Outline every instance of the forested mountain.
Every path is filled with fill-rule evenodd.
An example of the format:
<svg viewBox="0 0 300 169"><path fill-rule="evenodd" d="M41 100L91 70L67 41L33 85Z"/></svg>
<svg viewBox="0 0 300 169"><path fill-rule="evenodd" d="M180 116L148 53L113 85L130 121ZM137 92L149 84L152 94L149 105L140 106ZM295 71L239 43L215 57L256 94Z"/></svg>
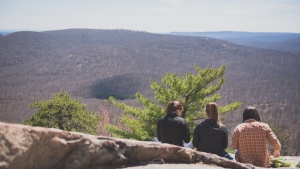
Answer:
<svg viewBox="0 0 300 169"><path fill-rule="evenodd" d="M262 49L237 45L226 41L203 37L180 36L123 30L105 30L72 29L65 30L38 32L16 32L0 37L0 121L9 122L19 122L30 117L34 110L27 108L33 99L42 100L51 98L52 94L62 90L69 92L74 98L82 101L90 111L101 113L109 116L109 122L118 123L117 116L121 113L106 102L108 96L112 96L134 105L134 95L138 91L152 98L153 94L149 88L149 79L159 81L165 72L177 73L184 75L187 71L195 72L194 64L203 68L210 67L219 67L226 64L225 76L227 80L220 91L223 98L218 104L222 105L235 101L240 101L244 103L243 107L237 111L225 115L223 121L228 127L231 136L234 127L242 121L241 111L249 105L256 106L261 114L263 121L268 121L283 131L282 133L287 134L290 141L288 150L283 150L290 154L295 155L300 153L300 146L298 141L300 137L300 104L300 53L296 53Z"/></svg>
<svg viewBox="0 0 300 169"><path fill-rule="evenodd" d="M203 37L207 37L224 40L237 44L259 48L276 50L290 52L300 52L300 33L276 33L254 32L239 32L224 31L220 32L173 32L169 34L176 35L190 36Z"/></svg>

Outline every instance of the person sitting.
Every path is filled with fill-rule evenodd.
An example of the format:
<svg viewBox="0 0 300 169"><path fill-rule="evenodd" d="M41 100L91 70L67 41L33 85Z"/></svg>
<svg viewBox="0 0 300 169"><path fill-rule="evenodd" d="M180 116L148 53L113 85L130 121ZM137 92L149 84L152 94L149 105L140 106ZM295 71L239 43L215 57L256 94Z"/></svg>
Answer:
<svg viewBox="0 0 300 169"><path fill-rule="evenodd" d="M186 122L183 118L179 117L181 116L182 109L184 104L178 101L174 101L170 103L169 102L166 109L166 113L165 117L160 117L157 123L157 139L163 143L167 143L183 147L183 141L187 144L190 140L190 131L188 126Z"/></svg>
<svg viewBox="0 0 300 169"><path fill-rule="evenodd" d="M194 131L193 144L193 146L197 148L198 151L202 151L204 152L216 154L216 155L230 159L234 159L224 150L228 147L228 134L226 126L221 123L220 118L219 112L217 103L212 102L210 102L206 104L205 111L208 118L204 120L204 121L197 125Z"/></svg>
<svg viewBox="0 0 300 169"><path fill-rule="evenodd" d="M232 148L236 149L236 161L244 163L249 163L259 167L269 167L270 163L270 153L268 152L267 141L271 143L271 145L274 150L274 156L275 158L280 156L281 145L279 141L276 136L270 128L268 124L262 123L258 112L255 107L248 106L243 112L243 123L238 125L234 130L234 133L232 139Z"/></svg>

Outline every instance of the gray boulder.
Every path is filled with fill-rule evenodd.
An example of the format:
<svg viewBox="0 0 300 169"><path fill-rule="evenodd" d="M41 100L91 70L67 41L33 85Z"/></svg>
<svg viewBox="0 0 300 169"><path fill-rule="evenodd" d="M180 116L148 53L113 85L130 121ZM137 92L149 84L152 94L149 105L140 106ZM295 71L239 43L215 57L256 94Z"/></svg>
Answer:
<svg viewBox="0 0 300 169"><path fill-rule="evenodd" d="M110 168L115 168L121 166L124 168L145 167L149 165L165 167L169 165L191 165L190 167L196 165L201 166L205 165L205 168L232 168L241 169L252 168L253 166L243 164L214 155L209 153L199 152L192 149L154 142L150 142L122 139L100 136L89 135L81 133L65 131L51 128L35 127L16 124L0 123L0 169L85 169Z"/></svg>

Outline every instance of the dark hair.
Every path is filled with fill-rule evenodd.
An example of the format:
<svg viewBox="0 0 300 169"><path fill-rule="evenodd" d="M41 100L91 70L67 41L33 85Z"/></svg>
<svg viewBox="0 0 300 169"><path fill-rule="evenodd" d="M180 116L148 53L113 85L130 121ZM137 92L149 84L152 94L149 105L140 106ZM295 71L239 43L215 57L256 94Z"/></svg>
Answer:
<svg viewBox="0 0 300 169"><path fill-rule="evenodd" d="M251 106L248 106L243 112L243 122L244 122L249 119L253 119L257 121L261 122L261 121L260 117L256 108Z"/></svg>
<svg viewBox="0 0 300 169"><path fill-rule="evenodd" d="M217 123L218 127L221 127L222 125L221 120L220 122L220 117L218 109L218 105L217 104L213 102L210 102L206 104L205 111L206 112L208 117Z"/></svg>
<svg viewBox="0 0 300 169"><path fill-rule="evenodd" d="M178 101L175 101L168 103L166 110L166 112L167 114L172 113L176 111L178 109L182 110L183 106L183 103Z"/></svg>

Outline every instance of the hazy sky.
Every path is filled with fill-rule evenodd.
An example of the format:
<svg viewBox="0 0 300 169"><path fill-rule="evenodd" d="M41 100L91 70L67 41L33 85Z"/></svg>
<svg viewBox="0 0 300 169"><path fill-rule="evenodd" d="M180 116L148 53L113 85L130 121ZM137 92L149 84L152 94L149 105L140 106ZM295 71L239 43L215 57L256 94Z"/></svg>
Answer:
<svg viewBox="0 0 300 169"><path fill-rule="evenodd" d="M52 30L74 28L113 29L125 29L141 31L164 33L175 31L193 32L214 31L240 31L263 32L295 32L300 33L300 0L0 0L0 29L45 30Z"/></svg>

